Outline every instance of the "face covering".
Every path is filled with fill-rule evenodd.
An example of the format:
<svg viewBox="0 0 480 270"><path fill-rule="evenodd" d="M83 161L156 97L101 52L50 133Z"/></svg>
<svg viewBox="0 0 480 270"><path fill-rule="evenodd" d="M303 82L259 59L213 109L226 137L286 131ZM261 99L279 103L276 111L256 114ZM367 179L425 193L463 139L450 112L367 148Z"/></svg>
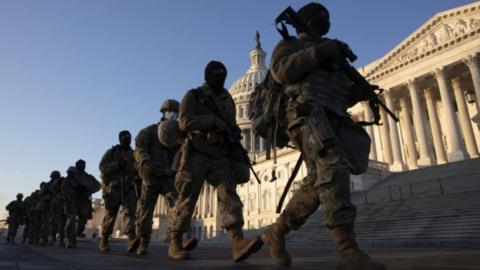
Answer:
<svg viewBox="0 0 480 270"><path fill-rule="evenodd" d="M174 121L178 119L178 114L177 112L169 111L165 111L164 116L164 117L166 120L170 120Z"/></svg>

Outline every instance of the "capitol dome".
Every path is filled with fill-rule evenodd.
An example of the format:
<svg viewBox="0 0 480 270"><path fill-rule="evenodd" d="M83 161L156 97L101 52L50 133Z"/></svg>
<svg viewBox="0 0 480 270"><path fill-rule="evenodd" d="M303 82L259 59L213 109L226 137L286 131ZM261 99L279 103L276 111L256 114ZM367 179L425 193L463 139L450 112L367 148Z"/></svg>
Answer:
<svg viewBox="0 0 480 270"><path fill-rule="evenodd" d="M253 132L249 118L249 111L248 104L250 95L258 84L262 82L266 76L268 68L265 63L266 53L261 47L260 38L258 31L255 36L256 46L250 53L251 66L250 67L243 76L236 80L229 89L236 105L237 114L236 119L239 126L242 130L243 139L242 142L243 146L251 153L256 153L264 151L265 147L264 141L256 135Z"/></svg>

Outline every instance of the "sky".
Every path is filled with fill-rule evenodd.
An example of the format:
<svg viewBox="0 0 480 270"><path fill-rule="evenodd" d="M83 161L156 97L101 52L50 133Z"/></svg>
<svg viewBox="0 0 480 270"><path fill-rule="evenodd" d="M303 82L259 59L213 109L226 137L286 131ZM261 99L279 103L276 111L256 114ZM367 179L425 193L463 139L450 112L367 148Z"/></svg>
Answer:
<svg viewBox="0 0 480 270"><path fill-rule="evenodd" d="M99 179L98 163L103 153L118 142L118 131L128 129L134 137L141 128L156 122L160 119L159 108L163 100L170 98L180 100L185 92L203 83L204 66L211 60L223 61L228 70L227 87L244 74L250 65L249 52L255 47L254 36L256 31L260 31L262 47L267 53L267 63L275 45L280 39L273 23L276 16L289 5L296 9L311 1L261 0L231 1L223 0L42 0L0 0L0 219L5 215L4 206L20 192L28 195L37 188L40 182L47 181L52 170L60 170L64 176L66 169L81 158L87 161L87 171ZM360 67L381 57L437 13L476 1L452 0L407 0L397 1L367 0L326 0L321 2L330 10L332 27L328 36L346 41L359 57L354 66Z"/></svg>

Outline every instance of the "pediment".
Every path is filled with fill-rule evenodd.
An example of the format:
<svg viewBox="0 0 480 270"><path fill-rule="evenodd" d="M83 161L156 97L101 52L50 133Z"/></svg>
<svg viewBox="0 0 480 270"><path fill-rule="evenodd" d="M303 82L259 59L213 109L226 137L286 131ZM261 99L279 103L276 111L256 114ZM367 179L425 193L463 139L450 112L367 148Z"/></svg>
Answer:
<svg viewBox="0 0 480 270"><path fill-rule="evenodd" d="M369 79L373 80L415 61L422 58L432 56L442 48L454 45L456 42L460 42L473 36L480 35L480 3L478 2L439 13L433 17L393 49L382 58L362 68L362 73Z"/></svg>

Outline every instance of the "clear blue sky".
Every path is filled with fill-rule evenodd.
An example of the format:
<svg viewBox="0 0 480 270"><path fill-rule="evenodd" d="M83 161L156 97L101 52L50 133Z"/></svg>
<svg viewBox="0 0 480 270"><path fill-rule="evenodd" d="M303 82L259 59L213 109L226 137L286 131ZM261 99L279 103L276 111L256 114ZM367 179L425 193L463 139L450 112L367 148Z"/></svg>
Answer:
<svg viewBox="0 0 480 270"><path fill-rule="evenodd" d="M99 177L98 162L105 150L116 143L118 131L128 129L135 136L139 129L158 120L160 103L167 98L181 99L185 91L202 83L204 66L211 59L221 60L228 67L227 87L249 67L249 53L254 46L254 35L256 30L260 31L263 48L269 56L279 38L272 21L288 5L298 8L310 1L261 0L239 1L210 0L172 1L148 0L0 0L0 217L6 203L14 198L17 192L30 193L56 169L65 174L66 169L80 158L87 160L87 171ZM330 36L347 41L359 57L357 66L366 64L382 56L436 13L475 1L453 0L412 0L392 1L370 0L330 0L321 2L330 9L332 24Z"/></svg>

